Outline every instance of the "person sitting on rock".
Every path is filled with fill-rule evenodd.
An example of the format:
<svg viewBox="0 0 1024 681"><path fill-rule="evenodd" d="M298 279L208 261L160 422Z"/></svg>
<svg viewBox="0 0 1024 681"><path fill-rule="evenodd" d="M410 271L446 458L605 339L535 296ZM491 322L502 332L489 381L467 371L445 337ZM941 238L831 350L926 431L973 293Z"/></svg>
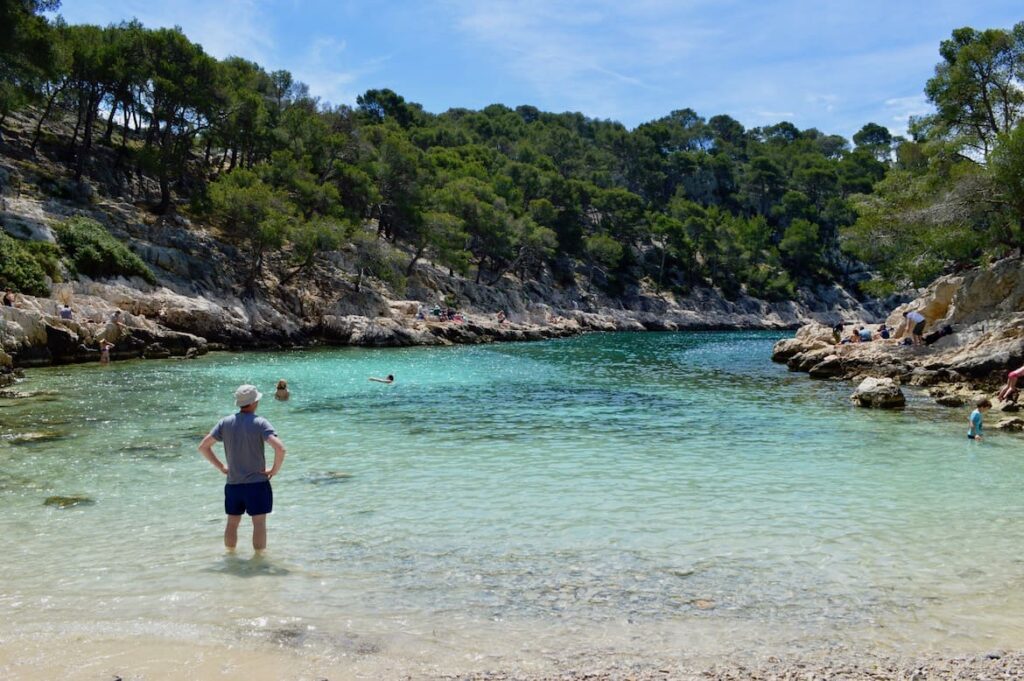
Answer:
<svg viewBox="0 0 1024 681"><path fill-rule="evenodd" d="M501 324L507 323L507 316L504 310L499 310L496 316L498 323Z"/></svg>
<svg viewBox="0 0 1024 681"><path fill-rule="evenodd" d="M68 304L64 304L62 308L59 313L60 318L64 320L73 320L73 311Z"/></svg>
<svg viewBox="0 0 1024 681"><path fill-rule="evenodd" d="M290 397L290 392L286 380L282 378L278 381L274 396L276 400L283 401L287 401Z"/></svg>
<svg viewBox="0 0 1024 681"><path fill-rule="evenodd" d="M989 398L981 398L977 401L976 408L971 414L969 418L970 427L967 436L968 440L983 440L983 416L992 406Z"/></svg>
<svg viewBox="0 0 1024 681"><path fill-rule="evenodd" d="M866 327L862 325L857 332L859 337L860 342L870 342L873 338L872 332Z"/></svg>
<svg viewBox="0 0 1024 681"><path fill-rule="evenodd" d="M3 305L9 307L16 307L16 298L14 292L8 287L3 297Z"/></svg>
<svg viewBox="0 0 1024 681"><path fill-rule="evenodd" d="M889 329L883 321L880 325L877 331L874 336L877 339L886 340L890 338L891 333Z"/></svg>
<svg viewBox="0 0 1024 681"><path fill-rule="evenodd" d="M369 380L375 382L383 383L386 384L390 384L394 382L394 377L391 373L384 378L376 377L370 377Z"/></svg>
<svg viewBox="0 0 1024 681"><path fill-rule="evenodd" d="M1024 373L1024 365L1015 370L1008 372L1007 378L1007 382L998 394L998 398L1002 401L1010 401L1010 398L1016 396L1017 390L1016 385L1018 380Z"/></svg>

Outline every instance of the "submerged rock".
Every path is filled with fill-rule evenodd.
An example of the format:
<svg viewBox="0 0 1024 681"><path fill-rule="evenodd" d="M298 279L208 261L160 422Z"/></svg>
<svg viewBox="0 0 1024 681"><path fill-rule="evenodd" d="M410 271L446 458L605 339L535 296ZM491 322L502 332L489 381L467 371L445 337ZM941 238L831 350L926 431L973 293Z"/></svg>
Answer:
<svg viewBox="0 0 1024 681"><path fill-rule="evenodd" d="M92 498L82 495L73 495L71 496L51 496L46 498L43 505L54 507L60 509L70 508L76 506L80 506L92 505L96 503Z"/></svg>
<svg viewBox="0 0 1024 681"><path fill-rule="evenodd" d="M890 378L876 378L870 377L863 380L850 398L857 406L869 408L891 409L904 407L906 402L904 394L896 383Z"/></svg>
<svg viewBox="0 0 1024 681"><path fill-rule="evenodd" d="M349 481L355 476L351 473L340 471L329 471L321 474L312 474L306 478L308 482L315 485L334 484L344 483Z"/></svg>
<svg viewBox="0 0 1024 681"><path fill-rule="evenodd" d="M61 439L66 435L56 431L39 431L37 432L32 432L14 433L3 435L2 439L16 445L51 441Z"/></svg>

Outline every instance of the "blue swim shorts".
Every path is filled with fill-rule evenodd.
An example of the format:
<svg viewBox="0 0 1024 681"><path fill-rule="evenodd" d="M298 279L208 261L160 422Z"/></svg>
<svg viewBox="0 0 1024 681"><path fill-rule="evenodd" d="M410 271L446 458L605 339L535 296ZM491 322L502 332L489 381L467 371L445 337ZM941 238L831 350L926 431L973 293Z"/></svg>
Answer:
<svg viewBox="0 0 1024 681"><path fill-rule="evenodd" d="M241 515L245 513L251 516L271 513L273 504L273 497L271 485L269 481L255 483L237 484L225 484L225 514L230 515Z"/></svg>

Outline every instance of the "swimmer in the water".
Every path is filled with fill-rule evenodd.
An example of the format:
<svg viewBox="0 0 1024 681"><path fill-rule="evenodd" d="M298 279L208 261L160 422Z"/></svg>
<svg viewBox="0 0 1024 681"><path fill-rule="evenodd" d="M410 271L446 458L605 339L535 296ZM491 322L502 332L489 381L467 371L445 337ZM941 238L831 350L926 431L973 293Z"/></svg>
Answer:
<svg viewBox="0 0 1024 681"><path fill-rule="evenodd" d="M389 374L385 378L375 377L370 377L368 380L381 383L389 384L393 383L395 379L393 375Z"/></svg>
<svg viewBox="0 0 1024 681"><path fill-rule="evenodd" d="M274 396L278 401L285 401L289 399L290 393L287 383L285 379L280 379L277 384Z"/></svg>

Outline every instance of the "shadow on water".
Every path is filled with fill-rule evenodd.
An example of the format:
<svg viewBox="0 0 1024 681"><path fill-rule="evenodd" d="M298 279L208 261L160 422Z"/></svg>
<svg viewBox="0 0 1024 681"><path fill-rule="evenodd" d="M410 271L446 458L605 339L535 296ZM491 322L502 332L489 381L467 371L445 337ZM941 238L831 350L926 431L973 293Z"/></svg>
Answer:
<svg viewBox="0 0 1024 681"><path fill-rule="evenodd" d="M226 574L238 577L245 578L264 576L285 576L290 574L290 570L282 566L274 564L272 560L263 555L258 554L245 558L230 553L225 555L219 562L202 570L205 572Z"/></svg>

